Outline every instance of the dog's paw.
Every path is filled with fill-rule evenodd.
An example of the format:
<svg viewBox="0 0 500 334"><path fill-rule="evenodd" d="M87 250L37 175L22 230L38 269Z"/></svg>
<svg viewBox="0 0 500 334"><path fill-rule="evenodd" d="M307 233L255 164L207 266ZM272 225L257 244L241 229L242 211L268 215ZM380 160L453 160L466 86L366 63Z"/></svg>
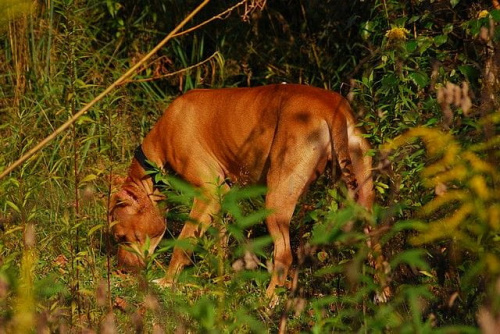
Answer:
<svg viewBox="0 0 500 334"><path fill-rule="evenodd" d="M387 303L390 299L392 295L390 287L386 286L387 287L384 287L382 291L377 291L374 297L374 301L376 304L380 304Z"/></svg>
<svg viewBox="0 0 500 334"><path fill-rule="evenodd" d="M172 287L174 283L171 279L164 277L165 278L157 279L153 280L152 282L156 284L162 288L168 288Z"/></svg>
<svg viewBox="0 0 500 334"><path fill-rule="evenodd" d="M275 307L279 305L280 301L280 299L278 295L277 294L273 294L269 299L268 308L269 310L273 310Z"/></svg>

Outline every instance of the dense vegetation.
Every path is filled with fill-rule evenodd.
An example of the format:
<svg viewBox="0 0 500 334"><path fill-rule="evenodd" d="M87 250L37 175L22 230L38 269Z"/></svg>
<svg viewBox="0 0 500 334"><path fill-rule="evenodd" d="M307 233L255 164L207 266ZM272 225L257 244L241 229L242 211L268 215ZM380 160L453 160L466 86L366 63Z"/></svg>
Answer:
<svg viewBox="0 0 500 334"><path fill-rule="evenodd" d="M169 42L132 77L110 93L72 126L0 182L0 332L194 332L274 332L286 325L289 332L478 332L495 333L500 326L500 155L500 5L498 1L434 0L392 1L249 0L214 20ZM254 86L279 82L302 83L339 91L350 100L373 148L377 205L371 214L344 199L345 189L334 187L328 175L318 181L297 209L292 226L296 268L292 288L279 290L280 304L270 309L264 293L269 277L265 262L271 258L270 240L263 225L262 188L234 189L222 200L223 210L216 227L198 243L193 266L185 271L175 289L160 290L151 280L162 277L175 241L166 237L155 254L146 254L147 268L134 275L117 270L113 253L116 247L108 232L107 204L113 188L113 175L125 173L134 149L172 99L195 87ZM196 1L72 0L1 0L0 5L0 172L52 132L136 63L200 2ZM379 288L369 263L363 224L369 224L380 238L388 263L386 276L394 296L385 304L376 304L372 297ZM178 233L195 191L178 180L170 180L167 195L169 237ZM211 2L188 26L195 26L237 4L228 0Z"/></svg>

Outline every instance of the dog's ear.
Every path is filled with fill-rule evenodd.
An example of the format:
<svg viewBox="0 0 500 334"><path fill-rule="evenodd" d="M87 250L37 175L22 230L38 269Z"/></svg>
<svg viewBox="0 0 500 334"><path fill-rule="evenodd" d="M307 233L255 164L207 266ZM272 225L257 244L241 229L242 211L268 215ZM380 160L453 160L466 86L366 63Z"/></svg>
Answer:
<svg viewBox="0 0 500 334"><path fill-rule="evenodd" d="M141 206L140 201L138 197L137 190L133 187L124 185L121 190L112 195L110 203L110 212L112 212L118 208L125 208L130 213L136 213L141 210Z"/></svg>
<svg viewBox="0 0 500 334"><path fill-rule="evenodd" d="M115 201L114 205L118 206L137 205L137 196L129 189L125 188L114 194Z"/></svg>

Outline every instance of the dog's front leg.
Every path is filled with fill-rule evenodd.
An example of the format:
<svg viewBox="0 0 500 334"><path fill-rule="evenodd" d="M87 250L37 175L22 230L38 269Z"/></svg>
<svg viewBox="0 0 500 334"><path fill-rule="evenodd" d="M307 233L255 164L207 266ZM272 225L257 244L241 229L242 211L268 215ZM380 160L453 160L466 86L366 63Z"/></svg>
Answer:
<svg viewBox="0 0 500 334"><path fill-rule="evenodd" d="M212 196L198 197L194 199L193 206L189 215L189 219L185 223L183 228L177 240L191 239L194 241L201 237L212 223L215 215L220 211L220 203L217 196ZM192 252L191 250L176 246L174 248L172 258L169 265L166 276L162 279L158 280L157 283L163 287L173 285L179 274L185 266L191 264L191 258Z"/></svg>

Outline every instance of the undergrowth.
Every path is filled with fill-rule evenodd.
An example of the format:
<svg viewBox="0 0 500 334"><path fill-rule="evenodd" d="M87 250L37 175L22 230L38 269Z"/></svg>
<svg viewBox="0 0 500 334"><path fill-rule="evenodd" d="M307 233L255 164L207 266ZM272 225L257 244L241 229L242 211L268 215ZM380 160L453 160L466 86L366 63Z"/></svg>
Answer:
<svg viewBox="0 0 500 334"><path fill-rule="evenodd" d="M334 6L329 2L269 2L263 11L243 11L179 38L157 55L137 76L110 94L66 132L0 182L0 332L192 332L276 332L286 324L288 332L467 332L492 331L499 322L499 292L500 256L498 244L500 224L498 153L499 104L498 65L499 12L487 1L348 1ZM179 94L192 88L254 85L283 81L307 83L341 91L350 100L373 148L377 204L371 213L345 200L345 190L332 183L332 170L313 186L297 208L291 228L295 262L288 289L278 289L280 304L270 309L264 293L270 278L271 241L262 222L268 212L263 209L264 188L235 188L220 201L223 209L214 227L197 243L192 266L186 269L173 289L161 289L151 281L163 276L177 235L188 213L194 190L180 180L167 178L168 235L155 254L144 254L148 266L140 273L125 273L115 265L116 245L110 236L107 210L114 175L124 175L135 148L170 101ZM184 16L194 2L152 2L139 6L133 1L8 1L0 3L0 103L0 171L53 131L130 67ZM380 238L390 269L387 273L393 294L386 304L373 303L377 288L363 229L367 223ZM200 21L230 6L223 0L209 8Z"/></svg>

